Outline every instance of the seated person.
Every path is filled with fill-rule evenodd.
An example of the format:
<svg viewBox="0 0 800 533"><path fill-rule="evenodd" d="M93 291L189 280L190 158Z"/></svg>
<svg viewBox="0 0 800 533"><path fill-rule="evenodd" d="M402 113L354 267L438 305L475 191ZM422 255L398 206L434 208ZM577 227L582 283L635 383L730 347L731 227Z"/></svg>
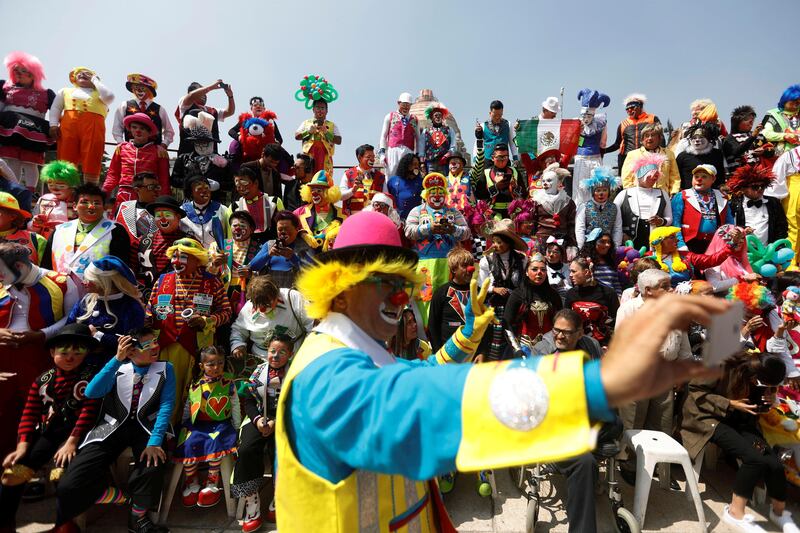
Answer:
<svg viewBox="0 0 800 533"><path fill-rule="evenodd" d="M58 485L58 508L56 531L78 531L73 519L90 508L106 489L106 478L98 473L106 471L126 448L132 448L135 465L128 480L131 509L127 531L141 533L167 533L168 529L152 523L147 512L158 507L165 475L166 454L163 447L164 436L170 428L169 420L174 408L176 385L171 363L158 361L159 346L152 329L142 328L122 337L116 354L87 386L84 393L87 398L103 398L99 416L80 447L80 452Z"/></svg>
<svg viewBox="0 0 800 533"><path fill-rule="evenodd" d="M31 385L19 425L16 450L7 455L2 463L4 469L0 491L0 530L7 531L15 530L15 516L27 482L33 478L36 471L53 459L58 470L66 467L76 455L79 442L91 428L99 406L99 400L86 398L82 391L87 382L91 380L97 368L84 363L85 356L98 346L100 342L93 338L88 326L76 324L65 327L46 342L53 360L53 366L35 379Z"/></svg>
<svg viewBox="0 0 800 533"><path fill-rule="evenodd" d="M752 497L754 488L763 479L771 501L769 519L786 533L799 531L785 507L787 496L787 479L782 461L764 439L758 424L758 414L768 411L773 402L776 389L786 377L786 367L780 357L769 354L744 353L731 358L724 364L723 375L719 380L710 382L695 380L689 383L688 400L684 403L681 433L682 441L693 461L709 442L716 444L726 454L742 462L736 473L731 503L725 506L722 521L741 532L754 532L753 515L746 513L746 504Z"/></svg>

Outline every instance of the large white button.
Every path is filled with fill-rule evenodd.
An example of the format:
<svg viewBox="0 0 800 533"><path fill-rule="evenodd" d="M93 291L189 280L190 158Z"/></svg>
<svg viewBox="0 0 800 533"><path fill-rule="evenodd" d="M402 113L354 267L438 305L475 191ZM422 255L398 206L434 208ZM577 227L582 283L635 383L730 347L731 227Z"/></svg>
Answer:
<svg viewBox="0 0 800 533"><path fill-rule="evenodd" d="M546 386L540 376L534 371L528 368L516 367L507 370L495 377L489 391L489 401L492 412L501 423L512 429L520 431L528 431L538 426L546 417L549 407L549 393Z"/></svg>

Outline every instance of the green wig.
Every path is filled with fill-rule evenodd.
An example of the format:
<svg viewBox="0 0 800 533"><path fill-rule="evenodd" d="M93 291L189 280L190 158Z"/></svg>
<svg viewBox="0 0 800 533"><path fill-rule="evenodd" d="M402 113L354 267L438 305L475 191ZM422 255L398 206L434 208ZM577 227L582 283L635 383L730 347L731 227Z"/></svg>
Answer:
<svg viewBox="0 0 800 533"><path fill-rule="evenodd" d="M40 180L45 182L56 181L66 182L70 187L74 188L80 185L80 175L76 166L70 162L61 160L57 160L49 163L43 167L40 173Z"/></svg>

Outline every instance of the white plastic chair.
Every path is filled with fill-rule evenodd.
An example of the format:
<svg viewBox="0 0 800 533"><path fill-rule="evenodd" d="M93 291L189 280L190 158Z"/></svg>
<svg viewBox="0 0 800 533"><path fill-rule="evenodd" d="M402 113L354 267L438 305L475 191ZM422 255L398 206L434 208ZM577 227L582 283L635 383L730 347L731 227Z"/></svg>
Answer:
<svg viewBox="0 0 800 533"><path fill-rule="evenodd" d="M696 476L693 465L685 448L671 437L663 432L646 430L628 430L624 432L623 443L635 450L637 457L637 469L634 502L634 515L643 529L654 469L657 465L666 463L667 468L661 469L660 482L663 487L669 488L669 471L668 464L679 464L683 467L686 479L686 497L693 500L702 530L706 532L707 528Z"/></svg>

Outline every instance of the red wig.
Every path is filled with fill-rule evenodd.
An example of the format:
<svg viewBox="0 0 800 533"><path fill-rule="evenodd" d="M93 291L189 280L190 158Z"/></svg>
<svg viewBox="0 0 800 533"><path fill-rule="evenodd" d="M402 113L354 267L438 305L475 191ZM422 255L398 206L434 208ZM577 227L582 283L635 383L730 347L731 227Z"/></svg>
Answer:
<svg viewBox="0 0 800 533"><path fill-rule="evenodd" d="M37 90L43 90L42 81L46 78L44 74L43 66L38 58L21 51L15 51L10 53L5 57L4 62L8 72L8 80L4 86L9 87L17 83L16 76L14 72L14 67L20 66L26 69L32 74L33 80L33 88Z"/></svg>
<svg viewBox="0 0 800 533"><path fill-rule="evenodd" d="M768 166L762 165L742 165L729 177L726 183L732 193L736 195L741 194L743 189L750 185L764 184L767 188L774 182L776 178L772 171Z"/></svg>

